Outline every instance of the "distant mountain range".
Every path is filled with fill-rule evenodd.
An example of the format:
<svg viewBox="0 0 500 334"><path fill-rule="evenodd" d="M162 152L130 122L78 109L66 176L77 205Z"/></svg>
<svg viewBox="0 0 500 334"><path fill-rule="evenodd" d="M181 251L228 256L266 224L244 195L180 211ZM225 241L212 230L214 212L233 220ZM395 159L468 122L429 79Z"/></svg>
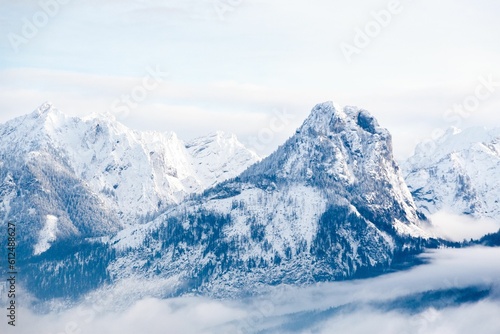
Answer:
<svg viewBox="0 0 500 334"><path fill-rule="evenodd" d="M365 110L354 107L339 108L328 102L317 105L296 133L263 161L234 137L220 132L185 143L172 133L140 132L128 129L110 116L96 115L84 119L66 116L47 103L32 113L0 125L0 215L18 223L20 267L25 274L23 284L34 296L44 300L55 298L75 298L85 293L114 283L137 279L146 281L160 297L196 293L218 296L231 296L264 291L267 286L282 284L302 285L317 282L375 275L409 263L426 247L437 247L443 243L428 232L427 215L449 206L461 213L498 218L498 173L499 131L470 130L459 134L452 132L440 140L437 151L431 153L420 150L404 165L404 175L393 157L391 135Z"/></svg>
<svg viewBox="0 0 500 334"><path fill-rule="evenodd" d="M47 226L51 224L55 239L99 237L109 235L131 225L148 221L170 205L181 202L187 195L202 191L208 187L235 176L260 159L257 155L244 147L235 136L219 132L184 144L174 133L140 132L129 129L109 116L96 115L83 119L64 115L47 102L28 116L19 117L0 126L0 178L3 182L0 187L1 209L4 213L10 209L10 218L21 222L25 225L21 231L26 247L42 243L47 236L42 234L38 235L38 231L51 230ZM36 253L41 251L32 249Z"/></svg>
<svg viewBox="0 0 500 334"><path fill-rule="evenodd" d="M443 209L458 214L470 215L477 218L489 218L500 219L500 129L489 129L479 127L462 130L454 128L449 129L432 147L422 144L417 147L414 155L404 165L405 179L418 206L426 213L431 214Z"/></svg>

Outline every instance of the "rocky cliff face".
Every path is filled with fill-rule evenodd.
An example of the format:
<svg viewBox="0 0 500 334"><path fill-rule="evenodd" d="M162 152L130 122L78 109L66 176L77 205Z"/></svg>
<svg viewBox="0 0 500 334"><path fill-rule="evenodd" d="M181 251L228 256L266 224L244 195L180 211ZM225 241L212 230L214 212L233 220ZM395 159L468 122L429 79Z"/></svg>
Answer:
<svg viewBox="0 0 500 334"><path fill-rule="evenodd" d="M39 240L47 239L38 232L49 228L51 243L57 239L94 237L110 235L127 226L147 221L169 206L181 202L187 195L202 191L208 187L235 176L260 159L237 141L236 137L220 133L215 136L202 137L187 145L173 133L143 132L134 131L117 122L112 116L97 115L82 119L65 115L47 102L32 113L15 119L0 126L0 185L0 210L11 219L22 222L25 245L36 245Z"/></svg>
<svg viewBox="0 0 500 334"><path fill-rule="evenodd" d="M262 162L238 142L234 136L217 133L185 144L173 134L145 133L130 130L108 117L73 118L65 116L49 105L0 127L1 194L3 215L22 223L25 249L20 265L25 275L24 285L38 298L75 297L108 284L140 279L161 297L189 293L229 296L255 292L270 285L283 284L301 285L316 282L372 275L388 270L393 264L421 251L423 246L433 244L422 228L421 218L392 154L391 136L367 111L352 107L341 109L328 102L316 106L304 123L289 140Z"/></svg>
<svg viewBox="0 0 500 334"><path fill-rule="evenodd" d="M139 229L125 230L113 239L116 249L134 249L109 267L116 277L132 277L136 275L172 280L172 294L194 290L217 295L231 295L235 293L249 292L262 286L276 284L305 284L319 281L341 279L385 270L404 252L418 251L418 240L428 239L428 235L421 229L419 214L392 155L391 137L368 112L351 107L338 110L331 102L316 106L297 133L274 153L248 169L237 178L223 183L173 208L150 224ZM133 269L131 263L140 264Z"/></svg>

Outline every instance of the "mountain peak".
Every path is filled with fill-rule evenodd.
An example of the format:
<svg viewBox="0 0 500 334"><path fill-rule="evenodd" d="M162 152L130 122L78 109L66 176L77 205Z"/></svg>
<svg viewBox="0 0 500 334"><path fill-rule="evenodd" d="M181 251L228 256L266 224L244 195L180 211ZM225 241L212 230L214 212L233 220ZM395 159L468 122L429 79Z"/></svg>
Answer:
<svg viewBox="0 0 500 334"><path fill-rule="evenodd" d="M392 155L391 139L368 112L354 107L338 108L330 101L315 107L299 132L267 158L255 164L260 159L236 140L236 136L219 132L196 139L186 145L171 134L133 131L107 118L84 120L58 113L49 102L38 108L40 119L21 118L0 127L0 157L8 157L9 166L0 169L5 180L7 171L13 171L12 182L4 182L0 200L12 208L17 220L25 222L25 254L39 254L57 241L88 240L104 237L111 241L89 253L85 268L81 271L80 258L71 253L63 261L47 253L42 267L52 272L47 281L53 282L58 276L69 277L68 290L88 280L88 275L77 274L101 269L105 276L98 276L94 286L102 286L102 282L132 276L166 279L175 290L163 290L162 294L193 292L223 293L224 289L245 293L265 284L301 284L352 277L356 274L383 270L401 255L420 250L422 242L404 236L427 236L418 226L419 219L410 194L403 181ZM38 291L51 290L31 280ZM63 269L52 275L55 266ZM127 252L112 251L123 247ZM195 192L199 196L185 197Z"/></svg>
<svg viewBox="0 0 500 334"><path fill-rule="evenodd" d="M459 214L466 214L478 218L489 217L494 219L500 212L500 206L497 201L500 196L500 178L497 177L500 164L500 129L489 129L482 127L473 127L462 130L451 128L441 137L437 139L435 147L429 147L428 142L421 143L417 147L414 155L405 162L404 167L407 183L420 209L428 213L433 214L443 209Z"/></svg>
<svg viewBox="0 0 500 334"><path fill-rule="evenodd" d="M318 135L325 135L335 133L340 133L347 130L352 131L357 131L361 129L372 134L388 135L388 131L380 127L377 120L366 110L353 106L347 106L343 108L338 107L333 102L330 101L318 104L313 109L311 113L298 132L309 133L314 136Z"/></svg>
<svg viewBox="0 0 500 334"><path fill-rule="evenodd" d="M419 220L414 203L401 175L392 153L392 140L388 131L380 127L376 119L368 111L354 107L336 108L332 102L315 105L310 115L296 134L275 152L259 163L254 165L242 174L243 178L253 179L260 175L302 184L306 184L321 189L333 198L342 198L362 211L371 212L376 215L383 211L388 214L383 218L378 218L379 223L383 221L388 225L395 224L402 230L406 228L401 222L418 224Z"/></svg>
<svg viewBox="0 0 500 334"><path fill-rule="evenodd" d="M414 165L419 165L420 162L425 163L423 158L429 159L433 159L437 162L443 155L455 152L470 150L476 144L497 142L499 138L500 129L489 129L486 127L478 126L480 127L470 127L463 130L455 127L451 127L446 130L441 137L436 139L434 147L430 147L428 142L423 142L417 145L413 156L408 159L408 162Z"/></svg>
<svg viewBox="0 0 500 334"><path fill-rule="evenodd" d="M55 109L52 102L48 101L46 101L40 105L36 110L35 108L35 112L39 114L45 114L50 112L51 111L55 110Z"/></svg>
<svg viewBox="0 0 500 334"><path fill-rule="evenodd" d="M219 130L211 133L206 136L197 138L197 139L204 138L204 139L216 141L220 143L223 142L239 142L239 141L236 135L232 133L228 133Z"/></svg>
<svg viewBox="0 0 500 334"><path fill-rule="evenodd" d="M49 102L45 102L30 114L18 117L0 125L0 156L8 156L11 163L21 166L31 161L37 166L41 165L41 155L48 166L43 165L45 169L63 170L77 182L81 182L88 191L99 200L105 209L112 208L121 221L134 222L136 218L155 213L170 204L177 203L190 193L198 192L217 183L236 176L258 159L231 135L217 133L206 141L197 142L192 149L187 149L185 144L174 132L142 131L133 130L116 120L112 115L95 113L85 117L73 117L60 112Z"/></svg>
<svg viewBox="0 0 500 334"><path fill-rule="evenodd" d="M227 134L221 131L218 131L206 136L197 138L186 144L186 148L198 163L195 167L198 176L203 180L212 180L211 182L203 181L211 186L223 180L236 176L245 170L247 167L260 160L259 156L245 147L237 138L234 134Z"/></svg>
<svg viewBox="0 0 500 334"><path fill-rule="evenodd" d="M94 119L112 122L118 122L117 117L116 119L115 115L108 111L104 111L106 112L94 112L82 118L84 120L90 120Z"/></svg>
<svg viewBox="0 0 500 334"><path fill-rule="evenodd" d="M312 110L309 116L298 131L303 132L313 130L313 132L317 132L326 133L329 124L335 119L336 115L341 117L341 113L335 106L332 101L328 101L323 103L317 104Z"/></svg>
<svg viewBox="0 0 500 334"><path fill-rule="evenodd" d="M47 119L54 121L60 118L67 118L71 116L63 112L56 108L52 102L47 101L43 103L31 113L31 117L34 119L42 118ZM90 121L94 121L106 123L119 123L116 118L112 113L105 111L107 112L93 112L85 116L81 117L76 117L77 120L85 122Z"/></svg>
<svg viewBox="0 0 500 334"><path fill-rule="evenodd" d="M54 106L52 102L48 101L47 101L43 103L31 113L32 118L37 119L41 117L47 118L48 117L52 115L56 117L63 116L64 114L55 107Z"/></svg>
<svg viewBox="0 0 500 334"><path fill-rule="evenodd" d="M203 149L203 150L210 146L225 147L242 147L243 145L238 139L236 135L231 133L226 133L222 131L217 131L204 136L195 138L186 144L186 146L188 149L194 146L196 146Z"/></svg>

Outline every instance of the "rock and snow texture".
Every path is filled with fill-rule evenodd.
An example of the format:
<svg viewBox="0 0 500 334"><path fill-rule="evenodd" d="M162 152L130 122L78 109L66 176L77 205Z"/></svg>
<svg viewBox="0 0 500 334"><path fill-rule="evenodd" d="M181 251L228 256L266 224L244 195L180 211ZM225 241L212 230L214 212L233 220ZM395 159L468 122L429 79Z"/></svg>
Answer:
<svg viewBox="0 0 500 334"><path fill-rule="evenodd" d="M411 249L413 237L430 237L421 227L420 216L392 155L391 137L368 112L352 107L340 109L328 102L316 106L297 133L274 153L249 168L238 177L207 190L201 195L170 209L150 224L124 230L111 241L117 249L134 248L125 256L120 258L108 268L114 277L133 277L139 275L150 277L178 278L180 293L192 290L218 295L230 295L244 290L248 292L260 285L273 284L301 284L350 277L364 270L387 268L401 249Z"/></svg>
<svg viewBox="0 0 500 334"><path fill-rule="evenodd" d="M194 168L197 176L203 184L204 188L208 188L228 179L236 177L252 164L260 160L259 156L253 152L247 149L244 145L240 143L234 134L230 135L221 132L217 132L208 136L198 138L188 142L186 146L188 151L193 158Z"/></svg>
<svg viewBox="0 0 500 334"><path fill-rule="evenodd" d="M55 160L61 160L98 195L111 206L118 207L120 214L127 216L141 215L153 212L167 204L178 203L188 194L201 191L220 182L238 175L249 166L259 160L258 156L244 147L235 136L219 133L194 140L187 145L173 133L145 132L134 131L117 122L112 116L94 116L83 119L66 116L49 104L45 104L32 114L14 120L0 127L3 135L0 148L2 152L25 156L24 159L46 152L54 156Z"/></svg>
<svg viewBox="0 0 500 334"><path fill-rule="evenodd" d="M421 218L392 154L391 136L367 111L353 107L339 108L328 102L317 105L304 123L288 141L262 161L238 142L234 136L217 133L185 143L172 134L132 131L108 116L96 116L83 119L66 116L48 104L31 114L0 125L0 161L5 162L0 168L0 195L10 203L5 205L23 225L28 253L49 255L61 240L109 240L82 246L78 254L27 265L34 273L43 270L43 282L34 282L35 289L53 289L53 295L61 297L61 290L53 285L55 275L66 277L65 291L77 293L101 286L104 282L139 278L171 282L171 290L165 290L163 296L194 292L228 296L253 291L260 286L284 283L297 285L367 275L385 270L400 256L419 252L430 236L421 229ZM145 224L136 224L140 216Z"/></svg>
<svg viewBox="0 0 500 334"><path fill-rule="evenodd" d="M24 215L29 208L34 223L31 237L36 239L36 230L42 228L45 214L56 214L59 218L60 235L98 236L116 232L125 225L146 221L170 205L180 203L187 195L199 192L222 181L236 176L260 158L248 150L233 136L220 133L193 141L187 145L173 133L143 132L132 130L119 123L110 115L95 115L84 118L70 117L60 112L49 103L45 103L32 113L12 120L0 126L0 162L0 176L4 181L0 186L2 197L7 196L7 189L14 188L22 197L17 196L17 215Z"/></svg>
<svg viewBox="0 0 500 334"><path fill-rule="evenodd" d="M470 128L462 131L451 127L433 146L422 144L417 147L414 155L404 163L405 177L408 185L418 206L426 213L433 214L442 210L448 212L456 214L465 214L477 218L488 218L499 219L500 215L500 129L489 129L479 128Z"/></svg>
<svg viewBox="0 0 500 334"><path fill-rule="evenodd" d="M423 232L417 226L420 220L416 207L398 166L394 159L392 149L392 138L387 130L380 127L376 119L365 110L352 107L338 108L330 102L317 105L297 133L274 153L262 162L253 166L242 174L247 177L258 175L274 176L294 181L305 182L321 189L331 199L346 201L370 220L391 225L404 223L412 226L404 231L415 236Z"/></svg>

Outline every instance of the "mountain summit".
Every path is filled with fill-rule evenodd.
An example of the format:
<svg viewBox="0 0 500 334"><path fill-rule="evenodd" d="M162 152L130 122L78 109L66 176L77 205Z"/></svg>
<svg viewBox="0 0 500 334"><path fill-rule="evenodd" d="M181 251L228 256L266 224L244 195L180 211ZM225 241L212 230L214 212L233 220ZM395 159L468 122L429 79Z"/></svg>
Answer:
<svg viewBox="0 0 500 334"><path fill-rule="evenodd" d="M10 208L10 218L27 223L23 230L28 241L25 245L35 245L40 237L38 231L43 230L50 224L54 240L77 237L92 237L109 235L116 232L125 226L147 221L170 205L179 203L188 195L199 192L222 181L236 176L260 158L244 147L235 136L222 135L214 139L212 135L186 144L173 133L145 132L131 130L108 115L93 115L85 118L69 117L58 110L50 103L44 103L32 113L12 120L0 126L0 180L4 180L0 187L1 209L4 215Z"/></svg>
<svg viewBox="0 0 500 334"><path fill-rule="evenodd" d="M294 136L290 139L273 154L263 161L253 166L242 174L242 178L254 175L266 175L305 183L321 189L331 198L344 199L358 210L379 224L383 222L389 226L393 225L409 234L418 231L415 227L419 220L415 205L393 156L391 136L387 130L380 127L377 121L368 111L354 107L336 108L331 101L316 105L308 118Z"/></svg>
<svg viewBox="0 0 500 334"><path fill-rule="evenodd" d="M23 224L18 237L23 240L18 262L26 278L23 284L38 298L76 297L106 284L138 279L145 280L157 296L170 296L191 293L224 296L251 293L276 284L302 285L317 282L367 276L386 271L434 242L422 228L426 217L418 212L393 156L391 136L367 111L355 107L337 108L330 101L317 105L296 133L272 154L261 160L237 141L236 137L219 132L184 143L173 133L143 132L134 131L106 116L94 116L83 119L64 115L48 103L29 115L12 120L0 127L0 180L1 213Z"/></svg>
<svg viewBox="0 0 500 334"><path fill-rule="evenodd" d="M420 241L430 238L422 229L419 214L392 155L391 137L367 111L351 107L337 109L330 101L316 106L309 117L289 140L268 157L250 167L237 178L224 182L172 208L150 224L122 231L111 241L116 249L134 249L109 266L110 271L121 277L135 277L139 275L166 280L171 283L169 293L176 294L194 291L224 296L253 291L260 286L279 284L303 284L327 280L343 279L386 270L406 252L419 252ZM132 266L146 258L148 262L142 267Z"/></svg>
<svg viewBox="0 0 500 334"><path fill-rule="evenodd" d="M424 143L417 146L415 153L404 165L406 180L418 205L424 212L432 214L440 210L444 210L458 214L466 214L478 218L486 217L491 218L497 218L500 214L500 180L498 176L500 172L500 129L488 129L479 127L462 130L451 128L437 141L434 150Z"/></svg>

